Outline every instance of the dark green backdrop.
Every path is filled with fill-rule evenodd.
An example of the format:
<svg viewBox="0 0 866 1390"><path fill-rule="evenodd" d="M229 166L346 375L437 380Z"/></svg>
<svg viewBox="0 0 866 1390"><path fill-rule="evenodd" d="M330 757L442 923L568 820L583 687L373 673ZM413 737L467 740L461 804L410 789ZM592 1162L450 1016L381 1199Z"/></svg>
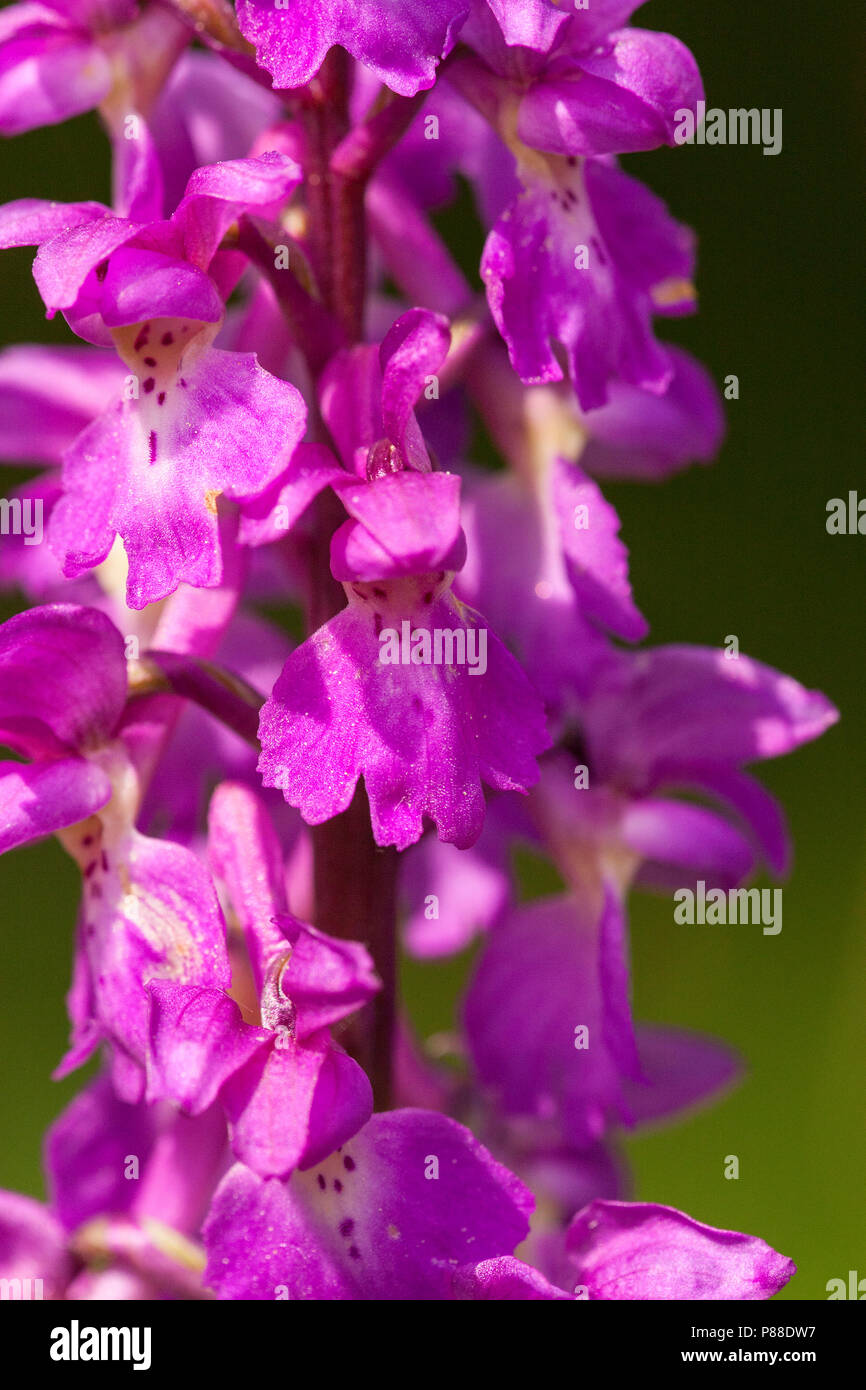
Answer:
<svg viewBox="0 0 866 1390"><path fill-rule="evenodd" d="M742 649L826 691L842 710L842 723L817 744L761 772L788 810L796 845L796 869L784 893L784 931L776 938L744 928L689 930L673 925L669 901L635 899L632 916L637 1017L714 1031L740 1048L750 1063L746 1084L716 1108L629 1143L640 1197L673 1204L712 1224L756 1232L796 1260L800 1271L782 1297L823 1299L828 1279L866 1270L863 1067L866 988L866 810L862 750L866 713L863 622L866 537L826 535L825 502L857 487L865 497L855 318L860 280L862 208L853 193L862 185L859 5L824 7L755 0L747 6L654 0L636 20L678 34L694 50L703 71L709 105L782 108L784 145L775 159L752 147L691 147L626 160L699 232L701 313L671 332L707 362L719 381L732 372L740 379L740 400L728 405L729 437L718 462L659 487L619 486L608 490L622 516L637 599L653 624L653 640L720 644L736 633ZM4 917L0 998L0 1185L40 1193L40 1135L81 1081L55 1086L47 1078L65 1044L64 999L77 888L77 873L54 841L0 859L0 897ZM3 144L0 196L107 197L107 155L94 119L83 119ZM0 277L0 329L4 340L69 340L62 320L46 326L29 274L30 253L6 252ZM447 1027L460 964L404 971L416 1017L425 1032ZM728 1153L740 1156L740 1180L725 1181L722 1162Z"/></svg>

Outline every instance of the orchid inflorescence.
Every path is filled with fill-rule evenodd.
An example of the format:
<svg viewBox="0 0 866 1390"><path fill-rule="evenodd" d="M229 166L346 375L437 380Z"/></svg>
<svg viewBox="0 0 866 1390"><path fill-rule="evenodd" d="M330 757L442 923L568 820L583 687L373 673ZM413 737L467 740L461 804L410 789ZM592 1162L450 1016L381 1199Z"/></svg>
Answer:
<svg viewBox="0 0 866 1390"><path fill-rule="evenodd" d="M758 1237L714 1228L670 1207L631 1201L619 1135L715 1095L737 1077L738 1058L712 1038L631 1019L627 917L631 892L698 880L729 891L763 865L781 876L789 858L783 815L746 767L817 737L837 716L828 699L748 657L685 644L648 648L617 517L598 480L658 480L717 454L724 428L718 391L702 365L656 336L655 318L693 312L694 237L617 157L673 143L678 116L704 100L695 59L676 37L630 25L634 0L237 0L23 0L0 13L0 129L8 136L98 109L111 148L112 206L23 199L0 208L0 246L37 246L33 274L43 302L85 345L10 347L0 357L0 446L6 461L40 466L15 496L45 519L45 544L5 537L0 577L34 604L0 627L0 849L55 833L82 872L63 1077L99 1053L102 1068L47 1134L48 1203L0 1193L0 1271L62 1299L763 1299L782 1288L795 1266ZM422 1046L398 997L397 937L420 960L476 950L459 1026L445 1049ZM438 212L452 204L485 230L477 279L458 263ZM519 846L553 866L560 891L528 900L514 860ZM300 642L273 616L290 610L306 624Z"/></svg>

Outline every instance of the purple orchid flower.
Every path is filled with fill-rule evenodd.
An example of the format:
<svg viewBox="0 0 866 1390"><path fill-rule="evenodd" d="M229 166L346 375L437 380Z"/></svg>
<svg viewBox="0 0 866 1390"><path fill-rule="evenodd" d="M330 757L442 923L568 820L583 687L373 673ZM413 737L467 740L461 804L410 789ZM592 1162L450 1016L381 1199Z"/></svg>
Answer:
<svg viewBox="0 0 866 1390"><path fill-rule="evenodd" d="M680 315L694 311L692 236L671 218L663 204L642 185L606 161L556 157L556 167L540 175L527 170L522 191L495 225L486 244L481 267L492 315L506 343L514 370L526 383L562 380L563 370L553 350L552 341L562 343L581 409L588 412L606 405L612 381L662 395L673 382L674 367L666 350L654 340L651 324L654 314Z"/></svg>
<svg viewBox="0 0 866 1390"><path fill-rule="evenodd" d="M425 815L436 823L440 837L461 846L471 844L483 825L482 780L497 788L523 790L536 779L535 757L546 745L543 711L526 677L479 615L458 602L449 591L453 574L465 560L465 542L459 520L459 480L454 475L433 473L413 409L426 380L442 364L448 344L447 328L441 318L415 310L398 320L378 351L363 348L336 361L326 373L322 390L324 415L353 477L336 470L321 473L319 485L330 480L352 518L335 533L331 545L331 573L343 583L349 605L293 653L262 712L260 732L263 750L259 765L266 786L279 786L308 822L315 825L343 811L350 803L360 774L365 778L376 841L402 849L419 839ZM445 661L444 637L466 656L462 665ZM434 661L436 640L442 640L442 658ZM397 687L402 692L397 720L394 717Z"/></svg>
<svg viewBox="0 0 866 1390"><path fill-rule="evenodd" d="M307 1169L355 1134L368 1120L373 1107L371 1086L359 1065L331 1040L330 1028L360 1008L380 988L369 955L358 943L336 940L293 919L287 912L280 846L260 799L242 785L223 784L214 795L210 810L211 856L246 939L262 1027L244 1021L239 1005L218 989L157 981L152 983L148 1061L148 1100L173 1099L192 1115L205 1112L219 1097L230 1121L232 1148L239 1159L262 1177L286 1177L296 1168Z"/></svg>
<svg viewBox="0 0 866 1390"><path fill-rule="evenodd" d="M113 343L130 372L122 400L85 430L63 456L63 497L52 513L49 540L67 575L77 576L104 560L117 534L123 538L129 564L127 602L136 609L170 594L181 581L197 586L218 585L223 571L216 503L220 494L235 500L256 496L284 470L305 426L305 409L297 389L264 373L252 354L229 354L211 346L224 316L224 299L240 272L239 256L219 250L223 235L234 220L246 212L274 217L301 175L287 157L274 154L198 170L190 179L184 199L170 221L144 226L115 217L99 204L53 205L27 199L2 210L2 245L40 244L33 273L50 313L62 308L73 329L92 341Z"/></svg>
<svg viewBox="0 0 866 1390"><path fill-rule="evenodd" d="M92 1081L55 1122L46 1136L45 1159L51 1197L48 1206L11 1192L0 1192L0 1276L10 1279L40 1281L41 1296L59 1301L203 1297L203 1254L197 1238L214 1186L227 1166L225 1126L218 1106L193 1120L168 1108L128 1104L118 1099L107 1076Z"/></svg>
<svg viewBox="0 0 866 1390"><path fill-rule="evenodd" d="M452 48L458 29L468 12L469 0L432 0L420 7L393 0L360 0L351 4L343 0L292 0L288 5L276 8L266 0L238 0L237 13L242 34L255 46L259 63L272 75L274 87L293 88L303 86L315 76L330 48L339 44L395 92L407 97L433 84L438 60Z"/></svg>
<svg viewBox="0 0 866 1390"><path fill-rule="evenodd" d="M514 390L512 371L501 343L476 353L472 395L499 447L518 475L529 479L549 465L550 454L579 463L582 470L596 478L660 481L691 465L711 462L719 451L726 429L720 394L708 371L690 355L673 345L666 348L674 372L664 393L640 389L618 379L608 384L608 404L582 413L571 389L563 382Z"/></svg>
<svg viewBox="0 0 866 1390"><path fill-rule="evenodd" d="M674 145L675 112L682 108L694 109L704 94L698 68L689 50L672 35L622 26L637 4L604 2L568 12L569 7L540 3L512 5L506 0L478 0L462 36L485 62L483 67L467 59L451 68L450 76L470 100L509 132L509 138L532 150L567 156L593 156L652 149L663 143Z"/></svg>
<svg viewBox="0 0 866 1390"><path fill-rule="evenodd" d="M174 61L192 36L180 19L162 6L141 6L134 0L29 0L6 7L0 20L0 132L7 136L62 121L98 106L111 124L130 112L145 112L161 87Z"/></svg>
<svg viewBox="0 0 866 1390"><path fill-rule="evenodd" d="M31 763L4 762L0 779L0 849L7 850L54 832L82 870L83 894L75 972L68 1005L73 1026L72 1046L58 1073L63 1075L83 1062L104 1037L114 1045L114 1081L124 1099L137 1100L142 1092L147 1023L146 980L155 978L227 987L229 976L222 917L209 875L194 855L180 846L147 838L134 829L141 792L136 769L122 735L128 678L123 639L104 614L60 603L19 615L0 626L0 662L4 676L0 710L0 739Z"/></svg>
<svg viewBox="0 0 866 1390"><path fill-rule="evenodd" d="M681 1030L642 1026L635 1029L641 1077L636 1081L622 1075L610 1045L610 1027L595 924L585 904L564 897L533 903L513 912L490 930L463 1007L467 1042L478 1080L502 1114L539 1122L558 1141L575 1150L589 1149L614 1124L633 1124L670 1115L709 1096L731 1083L737 1072L736 1060L728 1047Z"/></svg>
<svg viewBox="0 0 866 1390"><path fill-rule="evenodd" d="M0 246L37 246L34 277L50 318L60 311L85 347L18 347L0 355L0 460L36 471L0 501L0 586L43 603L0 627L0 852L54 833L82 871L64 1076L100 1049L102 1070L48 1132L48 1204L0 1192L0 1276L56 1300L616 1301L770 1299L795 1266L758 1237L712 1228L673 1208L634 1202L623 1134L708 1101L737 1078L740 1059L711 1037L633 1020L628 918L632 890L743 884L760 860L781 875L790 855L783 813L747 769L820 735L838 716L826 697L742 655L681 645L636 650L649 628L632 588L619 518L596 479L661 478L714 456L725 430L718 390L698 362L655 338L655 318L693 310L694 237L616 157L675 143L679 118L703 97L696 61L677 37L630 26L636 0L237 0L22 0L0 12L0 134L27 131L95 108L108 136L113 204L22 199L0 208ZM401 998L396 931L418 962L475 949L458 1021L421 1022ZM479 279L456 261L443 208L459 213L466 181L481 222ZM525 857L547 875L554 895L526 903Z"/></svg>

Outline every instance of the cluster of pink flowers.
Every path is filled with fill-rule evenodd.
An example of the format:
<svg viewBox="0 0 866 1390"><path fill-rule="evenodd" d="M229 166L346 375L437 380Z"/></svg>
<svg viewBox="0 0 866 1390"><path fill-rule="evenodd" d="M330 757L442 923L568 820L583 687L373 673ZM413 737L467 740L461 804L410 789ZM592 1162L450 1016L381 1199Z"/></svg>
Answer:
<svg viewBox="0 0 866 1390"><path fill-rule="evenodd" d="M103 1067L47 1135L48 1204L0 1192L0 1274L40 1281L52 1299L765 1299L787 1282L794 1265L757 1237L709 1227L670 1207L631 1201L618 1134L713 1096L737 1076L738 1059L709 1037L632 1021L628 941L629 895L695 881L736 888L762 863L781 875L789 855L782 814L746 767L818 736L837 716L826 697L747 657L689 645L639 647L649 628L633 597L619 519L599 479L660 479L716 454L724 430L717 390L703 366L656 336L656 319L693 311L694 238L648 189L618 168L617 155L673 144L677 114L704 98L695 59L675 37L630 25L632 0L286 0L38 0L0 13L0 131L9 136L98 108L111 151L113 206L23 199L0 208L0 246L37 246L33 277L50 317L59 311L83 345L15 347L0 355L0 453L39 467L8 505L45 517L45 540L3 539L0 581L33 603L0 630L0 850L54 833L82 871L63 1077L98 1051ZM425 1053L398 998L397 942L420 959L477 949L450 1064ZM460 269L435 215L469 188L484 238L477 276ZM562 886L554 896L523 902L513 860L520 846L549 861ZM263 615L291 606L305 622L303 641Z"/></svg>

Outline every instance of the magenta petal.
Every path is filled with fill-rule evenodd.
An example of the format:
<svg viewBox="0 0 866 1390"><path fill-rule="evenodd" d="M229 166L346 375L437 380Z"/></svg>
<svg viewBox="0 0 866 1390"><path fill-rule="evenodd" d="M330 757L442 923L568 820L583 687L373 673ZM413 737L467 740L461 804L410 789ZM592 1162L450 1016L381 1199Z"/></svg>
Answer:
<svg viewBox="0 0 866 1390"><path fill-rule="evenodd" d="M134 1155L143 1170L156 1137L157 1111L142 1105L126 1104L118 1098L107 1076L98 1077L77 1095L52 1125L46 1138L46 1163L49 1173L53 1208L67 1229L72 1230L93 1217L126 1211L138 1196L139 1182L126 1178L124 1170L130 1155Z"/></svg>
<svg viewBox="0 0 866 1390"><path fill-rule="evenodd" d="M510 914L490 931L465 1000L464 1019L471 1058L481 1084L505 1115L557 1121L568 1142L582 1148L597 1139L620 1104L620 1084L605 1038L604 1007L598 974L598 951L595 924L571 899L537 901ZM577 1028L585 1029L586 1046L578 1048Z"/></svg>
<svg viewBox="0 0 866 1390"><path fill-rule="evenodd" d="M64 451L82 430L115 399L120 391L125 371L113 354L82 347L47 347L25 344L0 352L0 458L9 463L59 464Z"/></svg>
<svg viewBox="0 0 866 1390"><path fill-rule="evenodd" d="M365 484L348 477L335 487L349 514L362 525L365 535L353 527L338 531L332 545L332 572L343 581L354 579L378 579L400 574L417 574L439 569L456 569L462 553L459 503L461 480L456 474L402 471Z"/></svg>
<svg viewBox="0 0 866 1390"><path fill-rule="evenodd" d="M110 217L110 210L101 204L93 202L63 204L40 199L25 198L0 206L0 248L39 245L61 234L71 234L75 229Z"/></svg>
<svg viewBox="0 0 866 1390"><path fill-rule="evenodd" d="M624 903L615 889L606 884L604 901L599 928L599 970L604 1007L602 1029L604 1040L622 1075L637 1081L642 1075L633 1026L630 1003L630 975L628 955L628 930Z"/></svg>
<svg viewBox="0 0 866 1390"><path fill-rule="evenodd" d="M704 93L697 66L689 50L672 35L643 30L625 28L592 53L581 54L575 67L560 77L543 78L531 87L521 102L517 127L521 139L530 146L553 154L594 156L653 149L664 143L673 145L677 110L694 109Z"/></svg>
<svg viewBox="0 0 866 1390"><path fill-rule="evenodd" d="M642 1072L647 1084L628 1082L624 1088L627 1105L634 1122L640 1124L660 1119L717 1096L719 1092L733 1085L742 1075L742 1061L734 1050L713 1038L687 1030L640 1024L636 1028Z"/></svg>
<svg viewBox="0 0 866 1390"><path fill-rule="evenodd" d="M249 212L265 220L274 220L283 204L301 180L302 172L297 163L286 155L273 150L254 158L225 161L195 170L188 181L184 197L170 221L182 232L185 255L192 263L204 270L208 267L225 233L242 213Z"/></svg>
<svg viewBox="0 0 866 1390"><path fill-rule="evenodd" d="M636 655L624 654L601 675L584 719L592 756L598 755L599 770L608 778L627 768L630 782L637 791L678 780L688 783L699 781L700 767L718 768L782 755L813 739L838 720L838 712L821 692L807 690L794 679L744 655L730 660L724 650L672 644Z"/></svg>
<svg viewBox="0 0 866 1390"><path fill-rule="evenodd" d="M372 1092L369 1081L357 1063L334 1047L324 1032L301 1046L286 1031L272 1036L272 1045L227 1082L222 1097L230 1120L233 1151L246 1166L263 1177L283 1177L333 1151L366 1123L372 1110Z"/></svg>
<svg viewBox="0 0 866 1390"><path fill-rule="evenodd" d="M0 738L15 750L34 757L49 757L75 750L98 747L111 736L126 702L127 675L122 636L106 616L96 610L69 604L54 604L21 613L0 626Z"/></svg>
<svg viewBox="0 0 866 1390"><path fill-rule="evenodd" d="M224 315L224 303L211 277L190 263L159 251L134 247L120 247L110 258L101 289L100 312L104 324L111 328L137 324L156 318L181 318L198 322L219 323Z"/></svg>
<svg viewBox="0 0 866 1390"><path fill-rule="evenodd" d="M406 97L433 84L438 59L452 47L457 30L469 7L468 0L429 0L423 5L408 5L401 0L296 0L289 10L274 9L271 0L238 0L238 20L244 37L256 46L258 62L272 75L274 87L299 87L311 81L331 46L340 45L394 91Z"/></svg>
<svg viewBox="0 0 866 1390"><path fill-rule="evenodd" d="M790 1280L797 1267L759 1238L707 1226L672 1208L651 1204L597 1201L577 1215L568 1230L567 1247L590 1298L609 1300L756 1300L770 1298Z"/></svg>
<svg viewBox="0 0 866 1390"><path fill-rule="evenodd" d="M536 755L548 744L542 707L521 669L492 633L488 633L486 674L475 678L464 666L382 665L371 605L355 601L293 652L261 713L260 732L262 747L259 769L267 786L277 786L310 824L319 824L347 807L363 774L370 799L373 827L378 843L405 848L421 836L425 815L436 823L441 837L464 848L475 841L483 824L482 780L501 789L525 789L537 779ZM479 616L445 598L422 610L425 628L480 627Z"/></svg>
<svg viewBox="0 0 866 1390"><path fill-rule="evenodd" d="M384 429L382 418L382 376L378 350L370 344L362 344L335 354L324 370L319 385L319 398L322 414L345 468L352 474L355 470L355 451L362 446L366 449L382 437ZM361 467L360 476L366 478L365 468Z"/></svg>
<svg viewBox="0 0 866 1390"><path fill-rule="evenodd" d="M296 448L286 471L258 497L242 503L239 540L242 545L259 546L283 539L313 500L326 486L339 484L347 477L328 448L316 443L302 442Z"/></svg>
<svg viewBox="0 0 866 1390"><path fill-rule="evenodd" d="M0 761L0 853L46 835L84 819L105 805L112 795L110 779L96 766L78 758L38 763L32 766Z"/></svg>
<svg viewBox="0 0 866 1390"><path fill-rule="evenodd" d="M219 1298L272 1300L285 1290L289 1297L346 1300L450 1300L454 1268L512 1252L527 1232L532 1199L527 1189L456 1122L428 1111L400 1110L374 1115L362 1131L329 1158L285 1183L263 1181L241 1165L230 1170L217 1192L203 1233L209 1259L205 1277Z"/></svg>
<svg viewBox="0 0 866 1390"><path fill-rule="evenodd" d="M0 45L0 133L7 137L48 125L59 123L97 106L110 90L113 79L111 63L107 54L85 34L58 26L53 29L43 26L11 36ZM24 11L31 7L16 4L11 10Z"/></svg>
<svg viewBox="0 0 866 1390"><path fill-rule="evenodd" d="M628 576L628 552L619 537L620 521L614 508L604 498L599 488L575 465L557 458L552 479L553 503L556 512L566 569L584 616L597 622L625 640L638 642L647 634L648 624L634 604Z"/></svg>
<svg viewBox="0 0 866 1390"><path fill-rule="evenodd" d="M367 1075L354 1059L333 1044L328 1047L318 1076L310 1110L307 1142L298 1164L304 1171L321 1162L356 1135L370 1119L373 1111L373 1091Z"/></svg>
<svg viewBox="0 0 866 1390"><path fill-rule="evenodd" d="M285 938L291 943L291 956L280 977L280 991L290 1000L295 1011L295 1032L299 1042L348 1016L373 997L381 987L372 958L366 948L358 942L332 937L287 915L280 915L277 920Z"/></svg>
<svg viewBox="0 0 866 1390"><path fill-rule="evenodd" d="M621 380L640 388L663 392L674 374L668 354L652 335L652 317L662 303L683 310L691 304L687 289L691 263L691 237L669 217L662 203L640 185L600 160L589 160L580 169L527 173L527 185L494 225L485 245L480 268L492 315L508 347L512 364L525 384L561 380L563 371L553 346L557 341L564 348L580 406L585 412L605 404L609 381Z"/></svg>
<svg viewBox="0 0 866 1390"><path fill-rule="evenodd" d="M237 500L255 496L282 472L305 427L305 407L296 388L264 372L252 354L236 354L192 346L181 359L178 376L160 390L120 404L92 424L67 452L63 475L64 495L52 514L48 540L70 577L80 574L105 558L116 532L123 537L129 563L127 602L138 609L173 592L182 581L197 587L214 587L223 575L216 500L220 493Z"/></svg>
<svg viewBox="0 0 866 1390"><path fill-rule="evenodd" d="M410 427L414 423L413 408L423 392L429 378L437 373L448 353L451 337L447 320L424 309L415 308L402 315L391 328L380 346L379 355L382 372L382 413L385 436L400 449L410 467L421 469L429 467L429 460L422 441Z"/></svg>
<svg viewBox="0 0 866 1390"><path fill-rule="evenodd" d="M139 224L109 215L104 215L95 220L79 218L69 230L64 229L41 243L33 268L34 278L47 309L51 312L57 309L72 309L86 281L92 272L115 251L133 238L142 228Z"/></svg>
<svg viewBox="0 0 866 1390"><path fill-rule="evenodd" d="M581 457L581 466L594 476L620 478L662 479L694 462L707 463L717 454L724 434L725 422L719 390L709 373L687 353L672 345L667 350L675 371L672 379L664 394L642 390L617 381L610 383L608 403L586 414L583 423L591 436Z"/></svg>
<svg viewBox="0 0 866 1390"><path fill-rule="evenodd" d="M253 1027L244 1023L238 1005L220 990L177 984L164 980L155 980L147 987L150 998L149 1037L147 1055L147 1101L171 1099L192 1114L201 1114L213 1103L226 1080L271 1043L271 1036L266 1029Z"/></svg>
<svg viewBox="0 0 866 1390"><path fill-rule="evenodd" d="M495 832L488 831L489 819L478 842L470 849L461 851L429 835L402 862L401 887L407 902L407 919L404 930L407 948L412 955L424 959L455 953L469 945L479 931L487 929L503 911L509 901L510 885L506 862L506 849Z"/></svg>
<svg viewBox="0 0 866 1390"><path fill-rule="evenodd" d="M105 840L85 870L85 893L82 927L82 945L89 968L92 1013L103 1034L116 1042L138 1067L144 1065L148 1044L148 994L145 987L151 979L220 991L228 987L230 974L225 942L225 928L210 878L194 853L176 844L149 839L132 830L114 840Z"/></svg>
<svg viewBox="0 0 866 1390"><path fill-rule="evenodd" d="M497 21L507 45L534 49L542 53L549 52L567 21L567 13L556 5L555 0L522 0L517 5L511 0L485 0Z"/></svg>
<svg viewBox="0 0 866 1390"><path fill-rule="evenodd" d="M243 784L226 782L217 787L209 806L209 854L214 873L222 881L245 938L260 992L268 964L282 953L287 953L289 944L284 933L273 919L286 908L283 860L278 838L262 800L253 790Z"/></svg>
<svg viewBox="0 0 866 1390"><path fill-rule="evenodd" d="M42 1282L29 1285L30 1293L20 1297L58 1299L64 1296L65 1287L73 1271L73 1264L66 1251L66 1234L56 1217L43 1205L31 1198L0 1189L0 1278Z"/></svg>
<svg viewBox="0 0 866 1390"><path fill-rule="evenodd" d="M751 845L742 833L714 811L692 803L652 798L633 800L624 810L620 824L620 833L624 844L639 853L644 861L652 861L641 866L640 883L660 883L675 888L680 886L685 872L725 886L734 886L743 880L754 866L755 856ZM655 864L661 866L661 873L651 873Z"/></svg>
<svg viewBox="0 0 866 1390"><path fill-rule="evenodd" d="M789 870L792 852L791 843L784 812L772 795L751 776L736 769L696 760L690 770L690 776L682 776L683 783L718 798L728 809L732 809L743 824L750 839L764 857L769 867L776 876L783 877Z"/></svg>

